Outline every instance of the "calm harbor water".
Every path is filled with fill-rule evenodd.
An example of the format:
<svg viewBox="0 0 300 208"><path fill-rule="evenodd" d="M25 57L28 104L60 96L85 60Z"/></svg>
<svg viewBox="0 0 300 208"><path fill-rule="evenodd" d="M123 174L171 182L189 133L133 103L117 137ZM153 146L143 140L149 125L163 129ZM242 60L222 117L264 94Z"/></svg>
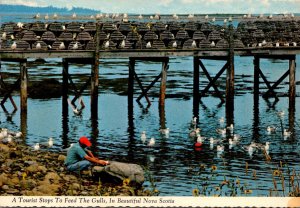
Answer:
<svg viewBox="0 0 300 208"><path fill-rule="evenodd" d="M241 183L253 191L252 195L259 196L268 196L271 188L273 188L272 171L279 166L280 160L289 166L284 167L300 171L299 147L300 119L299 115L300 103L299 97L296 98L295 112L289 115L289 106L288 97L280 97L279 102L272 106L273 99L266 101L260 96L258 107L254 108L253 93L253 72L252 57L235 57L235 87L236 91L234 111L234 133L242 136L239 144L230 149L227 140L221 142L225 147L224 154L218 154L215 146L211 148L207 139L199 151L194 149L194 139L189 137L189 130L193 116L192 82L193 58L171 58L167 81L167 96L165 110L165 122L170 131L169 137L161 135L159 131L163 115L159 114L158 101L159 83L152 89L150 94L152 105L148 108L144 97L141 105L135 102L133 116L128 115L127 95L122 95L122 90L111 87L101 87L101 80L122 80L128 78L128 59L106 59L101 61L100 70L99 109L98 120L91 120L89 105L89 90L85 91L83 98L86 106L81 116L74 115L70 108L68 116L62 116L62 98L44 99L28 99L27 134L25 141L28 145L45 142L52 136L55 140L55 144L53 148L43 151L58 151L77 141L80 136L86 135L93 139L95 150L101 158L112 160L137 163L145 167L151 178L147 178L145 186L151 188L154 183L162 196L190 196L194 188L201 188L205 181L209 181L208 186L213 188L219 185L224 179L239 179ZM220 104L220 99L210 95L203 98L199 106L199 120L198 125L201 129L201 135L207 138L211 137L223 139L215 130L222 127L218 121L220 117L225 117L225 104ZM47 59L45 64L37 64L29 59L29 80L41 80L45 78L55 78L62 82L60 59ZM288 61L272 60L263 60L260 66L269 80L277 80L285 71L288 67ZM152 80L161 70L161 64L146 62L137 62L136 71L146 83ZM1 128L7 128L13 130L20 130L21 126L20 111L8 115L1 108L0 113ZM262 152L256 152L250 157L248 153L243 150L242 146L249 145L252 140L261 143L271 141L269 154L272 158L271 162L266 162L265 157ZM80 86L90 73L90 65L71 65L69 71ZM209 60L204 62L211 74L215 75L225 62ZM17 63L2 63L1 72L11 74L19 74ZM146 131L148 139L153 136L156 140L155 147L149 147L140 140L141 131ZM281 128L292 128L294 135L289 138L283 138ZM267 134L266 128L271 125L278 127L278 131L272 134ZM288 93L288 85L281 85L277 92ZM201 90L207 83L205 77L201 72ZM201 164L206 164L206 169L199 175L199 168ZM299 68L297 68L296 76L298 83L296 91L300 91L298 74ZM211 174L211 165L216 165L218 169ZM16 93L13 98L19 106L19 97ZM278 112L283 110L285 114L283 118L278 117ZM220 85L225 86L225 76L223 74ZM253 181L252 170L256 171L257 179ZM137 84L135 84L135 97L139 96ZM260 92L265 91L265 86L262 82ZM5 104L9 112L12 110L9 103ZM10 82L15 78L6 78L5 81ZM290 117L294 117L294 124L290 123ZM246 162L248 163L248 174L245 170ZM125 91L128 83L124 82Z"/></svg>

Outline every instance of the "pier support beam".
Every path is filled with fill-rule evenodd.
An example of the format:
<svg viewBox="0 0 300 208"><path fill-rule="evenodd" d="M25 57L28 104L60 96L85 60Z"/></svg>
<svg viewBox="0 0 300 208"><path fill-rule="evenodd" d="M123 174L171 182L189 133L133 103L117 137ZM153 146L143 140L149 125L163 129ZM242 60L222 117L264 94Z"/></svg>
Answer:
<svg viewBox="0 0 300 208"><path fill-rule="evenodd" d="M193 117L196 117L198 122L199 120L199 104L200 98L199 94L200 86L199 88L200 81L199 77L200 77L199 57L197 56L196 55L193 59L194 70L193 79Z"/></svg>
<svg viewBox="0 0 300 208"><path fill-rule="evenodd" d="M260 61L259 57L255 56L254 57L254 62L253 60L254 66L254 85L253 89L254 89L253 95L254 99L253 112L254 119L253 117L253 139L259 138L259 75L260 65Z"/></svg>
<svg viewBox="0 0 300 208"><path fill-rule="evenodd" d="M27 94L28 82L28 74L26 64L27 66L27 60L22 60L20 63L20 99L21 111L27 112L27 100L28 92Z"/></svg>
<svg viewBox="0 0 300 208"><path fill-rule="evenodd" d="M168 68L169 58L166 58L162 63L161 81L160 88L160 95L159 104L160 106L164 106L165 104L166 85L167 77L167 72Z"/></svg>
<svg viewBox="0 0 300 208"><path fill-rule="evenodd" d="M100 40L99 38L100 24L98 21L96 24L96 45L94 59L94 64L92 65L91 76L91 117L96 118L98 117L98 95L99 77L99 65L100 51L99 53L100 47Z"/></svg>
<svg viewBox="0 0 300 208"><path fill-rule="evenodd" d="M234 108L234 52L233 27L231 23L229 26L229 48L228 65L226 79L226 119L227 125L233 124Z"/></svg>

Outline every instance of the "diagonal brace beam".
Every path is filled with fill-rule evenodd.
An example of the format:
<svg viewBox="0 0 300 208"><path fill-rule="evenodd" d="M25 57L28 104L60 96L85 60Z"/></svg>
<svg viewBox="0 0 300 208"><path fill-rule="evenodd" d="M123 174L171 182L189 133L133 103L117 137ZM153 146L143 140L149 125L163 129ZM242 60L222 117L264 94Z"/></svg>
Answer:
<svg viewBox="0 0 300 208"><path fill-rule="evenodd" d="M221 100L223 102L225 102L223 98L223 97L215 84L214 84L219 77L221 76L228 66L229 65L227 61L226 63L213 79L212 79L203 63L201 62L203 61L199 60L199 64L207 78L208 78L209 82L209 83L206 88L202 91L200 97L204 96L204 94L208 91L210 87L213 87L218 96Z"/></svg>
<svg viewBox="0 0 300 208"><path fill-rule="evenodd" d="M144 88L141 81L135 71L133 71L135 79L137 80L139 86L142 91L142 95L145 96L146 99L148 103L148 105L151 105L151 103L147 95L147 92ZM139 102L139 101L137 98L137 102Z"/></svg>

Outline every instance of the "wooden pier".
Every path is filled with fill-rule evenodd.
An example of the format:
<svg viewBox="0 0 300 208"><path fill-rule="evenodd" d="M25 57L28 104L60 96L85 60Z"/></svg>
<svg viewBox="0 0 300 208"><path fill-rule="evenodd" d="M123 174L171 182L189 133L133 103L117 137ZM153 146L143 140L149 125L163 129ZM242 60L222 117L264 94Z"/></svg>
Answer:
<svg viewBox="0 0 300 208"><path fill-rule="evenodd" d="M11 96L13 90L20 89L20 106L21 112L27 112L27 95L28 75L26 63L29 58L39 59L56 58L62 58L63 102L63 108L65 113L71 103L73 110L79 111L85 106L81 100L81 108L75 105L75 101L80 98L83 91L90 85L91 117L97 120L98 112L98 99L99 77L101 70L100 60L108 58L128 58L128 106L133 108L134 88L134 82L138 83L141 93L135 101L139 102L143 97L151 105L147 92L160 80L159 108L164 111L168 66L170 57L177 57L188 56L193 57L193 100L194 106L198 106L200 100L212 86L222 103L226 102L226 119L228 124L233 123L234 97L234 81L235 71L234 56L249 56L254 57L254 84L253 89L254 99L258 99L259 93L259 82L260 76L268 87L268 91L264 93L264 97L277 97L275 89L289 75L289 96L290 106L295 106L296 86L296 55L300 53L300 21L292 18L280 20L260 19L242 20L236 29L232 24L221 26L205 21L196 21L190 20L186 22L175 21L165 22L158 21L154 22L103 22L99 21L89 22L37 22L27 23L21 26L15 23L3 23L0 32L1 41L0 56L1 62L20 62L20 76L11 90L6 90L0 105L5 108L5 103L8 98L16 110L17 108ZM289 69L272 86L260 68L260 60L267 58L289 60ZM161 71L149 86L144 86L135 70L135 61L150 61L162 63ZM69 65L74 63L91 64L91 75L81 88L77 88L72 79L71 72ZM212 77L201 60L203 59L220 60L226 61L225 65L220 69L216 76ZM226 70L226 92L223 96L215 83ZM210 82L202 91L199 86L200 68ZM68 103L69 95L69 84L75 89L75 96ZM6 86L0 72L0 80L1 88L5 90ZM194 107L194 115L198 117L198 107Z"/></svg>

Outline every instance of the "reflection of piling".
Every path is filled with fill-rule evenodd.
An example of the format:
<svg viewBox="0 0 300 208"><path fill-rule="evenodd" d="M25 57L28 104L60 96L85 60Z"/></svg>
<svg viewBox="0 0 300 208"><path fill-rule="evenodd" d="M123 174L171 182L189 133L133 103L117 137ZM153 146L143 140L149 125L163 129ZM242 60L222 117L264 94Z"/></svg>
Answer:
<svg viewBox="0 0 300 208"><path fill-rule="evenodd" d="M62 93L62 142L64 147L67 147L68 145L68 135L69 131L68 120L68 100L67 102L68 96L68 90L69 86L68 79L69 67L67 59L63 59L62 62L63 69L62 74L63 78Z"/></svg>
<svg viewBox="0 0 300 208"><path fill-rule="evenodd" d="M289 60L289 102L295 102L296 89L295 80L295 72L296 66L295 59L295 55L293 55Z"/></svg>
<svg viewBox="0 0 300 208"><path fill-rule="evenodd" d="M27 111L22 111L21 109L20 120L20 128L23 135L22 137L25 138L27 137Z"/></svg>
<svg viewBox="0 0 300 208"><path fill-rule="evenodd" d="M159 111L160 125L160 129L166 129L166 122L165 109L165 105L159 105Z"/></svg>

